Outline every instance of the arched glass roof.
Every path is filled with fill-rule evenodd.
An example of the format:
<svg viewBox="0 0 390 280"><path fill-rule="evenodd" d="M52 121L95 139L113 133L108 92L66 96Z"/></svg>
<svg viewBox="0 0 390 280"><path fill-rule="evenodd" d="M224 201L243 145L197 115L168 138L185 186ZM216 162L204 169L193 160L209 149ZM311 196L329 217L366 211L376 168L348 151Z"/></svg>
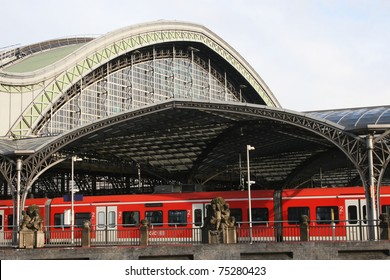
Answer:
<svg viewBox="0 0 390 280"><path fill-rule="evenodd" d="M388 106L371 107L361 108L355 108L341 109L307 112L311 115L316 117L325 119L344 126L346 130L354 130L359 129L366 128L371 125L390 125L390 105Z"/></svg>

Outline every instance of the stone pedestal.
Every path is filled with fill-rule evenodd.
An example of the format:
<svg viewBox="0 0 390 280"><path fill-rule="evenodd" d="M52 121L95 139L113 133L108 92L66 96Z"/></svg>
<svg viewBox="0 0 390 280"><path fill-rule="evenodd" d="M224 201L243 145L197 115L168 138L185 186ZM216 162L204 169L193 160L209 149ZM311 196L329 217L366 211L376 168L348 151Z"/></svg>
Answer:
<svg viewBox="0 0 390 280"><path fill-rule="evenodd" d="M81 244L82 247L91 247L91 229L88 227L84 227L82 231L82 235Z"/></svg>
<svg viewBox="0 0 390 280"><path fill-rule="evenodd" d="M207 230L207 238L208 244L232 244L237 243L237 231L236 227L230 227L220 230Z"/></svg>
<svg viewBox="0 0 390 280"><path fill-rule="evenodd" d="M40 248L44 247L44 232L42 231L38 231L34 232L34 234L35 239L34 242L34 247L36 248Z"/></svg>
<svg viewBox="0 0 390 280"><path fill-rule="evenodd" d="M34 232L30 230L23 230L19 232L19 248L33 248L34 246Z"/></svg>
<svg viewBox="0 0 390 280"><path fill-rule="evenodd" d="M148 222L147 220L143 220L141 221L140 234L140 245L143 246L147 246L149 242L148 243L149 239Z"/></svg>
<svg viewBox="0 0 390 280"><path fill-rule="evenodd" d="M234 225L234 227L230 227L226 228L222 231L223 239L223 243L226 244L232 244L237 243L237 229Z"/></svg>
<svg viewBox="0 0 390 280"><path fill-rule="evenodd" d="M223 236L222 231L212 230L208 230L208 244L219 244L223 242Z"/></svg>
<svg viewBox="0 0 390 280"><path fill-rule="evenodd" d="M300 241L309 241L309 235L310 237L309 230L308 216L304 215L302 215L300 219Z"/></svg>

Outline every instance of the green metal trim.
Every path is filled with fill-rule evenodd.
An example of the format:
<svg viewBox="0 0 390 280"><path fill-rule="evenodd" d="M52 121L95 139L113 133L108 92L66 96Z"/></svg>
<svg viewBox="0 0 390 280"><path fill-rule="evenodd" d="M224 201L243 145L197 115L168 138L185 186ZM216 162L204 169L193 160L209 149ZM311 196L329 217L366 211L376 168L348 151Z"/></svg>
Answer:
<svg viewBox="0 0 390 280"><path fill-rule="evenodd" d="M39 90L44 88L44 83L43 81L35 84L21 86L15 85L0 84L0 93L26 93L31 92L34 90Z"/></svg>

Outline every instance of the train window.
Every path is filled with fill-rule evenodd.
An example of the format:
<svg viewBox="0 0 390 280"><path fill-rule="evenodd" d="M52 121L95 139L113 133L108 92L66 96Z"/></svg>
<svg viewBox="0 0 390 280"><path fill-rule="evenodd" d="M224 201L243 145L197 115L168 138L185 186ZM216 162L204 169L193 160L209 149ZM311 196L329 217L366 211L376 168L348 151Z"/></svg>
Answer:
<svg viewBox="0 0 390 280"><path fill-rule="evenodd" d="M269 215L268 208L252 208L252 221L254 225L257 225L264 224L269 221Z"/></svg>
<svg viewBox="0 0 390 280"><path fill-rule="evenodd" d="M116 225L116 212L114 211L109 211L108 214L108 227L110 228L114 228Z"/></svg>
<svg viewBox="0 0 390 280"><path fill-rule="evenodd" d="M146 211L145 214L145 219L152 225L157 226L161 226L163 222L163 215L162 211Z"/></svg>
<svg viewBox="0 0 390 280"><path fill-rule="evenodd" d="M357 207L354 205L350 205L347 210L348 212L348 220L349 224L357 224L358 216Z"/></svg>
<svg viewBox="0 0 390 280"><path fill-rule="evenodd" d="M187 211L185 210L169 210L168 213L168 225L171 226L186 226L187 224Z"/></svg>
<svg viewBox="0 0 390 280"><path fill-rule="evenodd" d="M85 220L89 220L90 222L91 218L91 213L89 212L85 212L83 213L76 213L75 216L75 226L78 227L83 227L84 222Z"/></svg>
<svg viewBox="0 0 390 280"><path fill-rule="evenodd" d="M54 215L54 227L69 227L69 225L65 225L64 222L64 213L58 213Z"/></svg>
<svg viewBox="0 0 390 280"><path fill-rule="evenodd" d="M0 215L0 230L3 230L3 215Z"/></svg>
<svg viewBox="0 0 390 280"><path fill-rule="evenodd" d="M97 214L97 224L99 228L104 228L106 224L106 216L104 211L99 211Z"/></svg>
<svg viewBox="0 0 390 280"><path fill-rule="evenodd" d="M202 226L203 221L202 220L202 209L195 209L194 214L194 222L195 226Z"/></svg>
<svg viewBox="0 0 390 280"><path fill-rule="evenodd" d="M365 204L362 208L363 219L363 223L366 224L367 224L367 208Z"/></svg>
<svg viewBox="0 0 390 280"><path fill-rule="evenodd" d="M386 214L390 215L390 205L382 205L382 213L388 213Z"/></svg>
<svg viewBox="0 0 390 280"><path fill-rule="evenodd" d="M10 230L14 229L13 228L13 215L8 215L7 218L8 227L6 227Z"/></svg>
<svg viewBox="0 0 390 280"><path fill-rule="evenodd" d="M339 216L338 207L336 206L324 206L320 207L317 207L316 210L316 216L317 224L331 224L332 220L332 210L333 212L333 217L334 221L336 224L339 223Z"/></svg>
<svg viewBox="0 0 390 280"><path fill-rule="evenodd" d="M140 215L139 211L127 211L122 213L122 222L124 227L139 226L140 216Z"/></svg>
<svg viewBox="0 0 390 280"><path fill-rule="evenodd" d="M306 215L306 216L310 217L310 212L309 207L289 207L288 210L288 223L291 224L298 224L300 220L302 215Z"/></svg>
<svg viewBox="0 0 390 280"><path fill-rule="evenodd" d="M235 218L236 222L242 222L242 209L240 208L231 208L230 211L230 216Z"/></svg>

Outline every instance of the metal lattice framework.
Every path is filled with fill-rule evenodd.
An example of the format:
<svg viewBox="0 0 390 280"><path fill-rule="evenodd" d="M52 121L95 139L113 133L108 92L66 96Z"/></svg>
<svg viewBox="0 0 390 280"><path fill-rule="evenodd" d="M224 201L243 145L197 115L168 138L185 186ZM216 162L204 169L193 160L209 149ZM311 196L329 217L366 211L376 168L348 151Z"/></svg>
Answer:
<svg viewBox="0 0 390 280"><path fill-rule="evenodd" d="M101 38L96 39L88 44L82 49L74 53L71 60L62 61L60 65L55 65L41 73L36 73L31 77L25 77L25 85L21 85L20 78L18 84L8 77L0 85L0 91L11 93L38 91L40 85L44 85L38 81L40 77L51 80L47 77L53 76L52 80L43 88L9 132L16 137L24 137L30 135L36 124L51 110L51 106L57 102L69 89L87 75L99 67L120 56L146 46L170 42L190 42L199 43L207 47L231 65L263 99L267 106L280 106L266 85L251 67L228 45L213 33L201 26L174 22L159 22L153 24L119 30Z"/></svg>
<svg viewBox="0 0 390 280"><path fill-rule="evenodd" d="M72 131L60 136L31 155L26 158L23 162L25 167L24 171L27 175L27 184L30 186L36 176L57 162L58 162L58 153L66 146L80 139L107 127L141 117L146 114L156 113L166 110L175 110L176 108L194 110L208 111L225 115L234 116L241 118L249 117L263 118L275 121L287 123L291 125L300 127L318 135L331 142L345 153L357 169L362 178L364 178L365 170L360 167L365 166L366 155L364 155L365 143L361 138L346 132L340 127L313 119L305 115L283 110L279 110L267 107L243 105L197 102L172 100L160 104L152 105L142 109L132 111L116 116L108 118Z"/></svg>
<svg viewBox="0 0 390 280"><path fill-rule="evenodd" d="M206 102L199 102L179 100L171 100L163 103L156 104L140 109L130 111L126 113L108 118L72 131L63 135L59 136L32 154L24 156L23 165L23 178L25 178L25 184L24 188L29 188L36 179L46 170L52 166L64 160L68 155L64 155L61 151L70 144L76 142L80 139L107 127L140 118L144 115L157 113L162 111L179 109L206 111L221 115L238 120L241 120L249 117L252 118L266 119L286 123L290 125L300 127L315 134L319 135L339 148L350 160L355 167L365 185L368 185L368 168L365 138L343 131L342 127L315 119L311 118L307 115L263 106L232 104L226 104ZM378 185L390 160L389 137L390 133L386 133L375 139L373 148L374 154L374 176ZM13 185L15 178L15 161L2 156L1 169L6 180ZM207 150L198 159L194 166L192 173L196 173L196 169L207 156Z"/></svg>

